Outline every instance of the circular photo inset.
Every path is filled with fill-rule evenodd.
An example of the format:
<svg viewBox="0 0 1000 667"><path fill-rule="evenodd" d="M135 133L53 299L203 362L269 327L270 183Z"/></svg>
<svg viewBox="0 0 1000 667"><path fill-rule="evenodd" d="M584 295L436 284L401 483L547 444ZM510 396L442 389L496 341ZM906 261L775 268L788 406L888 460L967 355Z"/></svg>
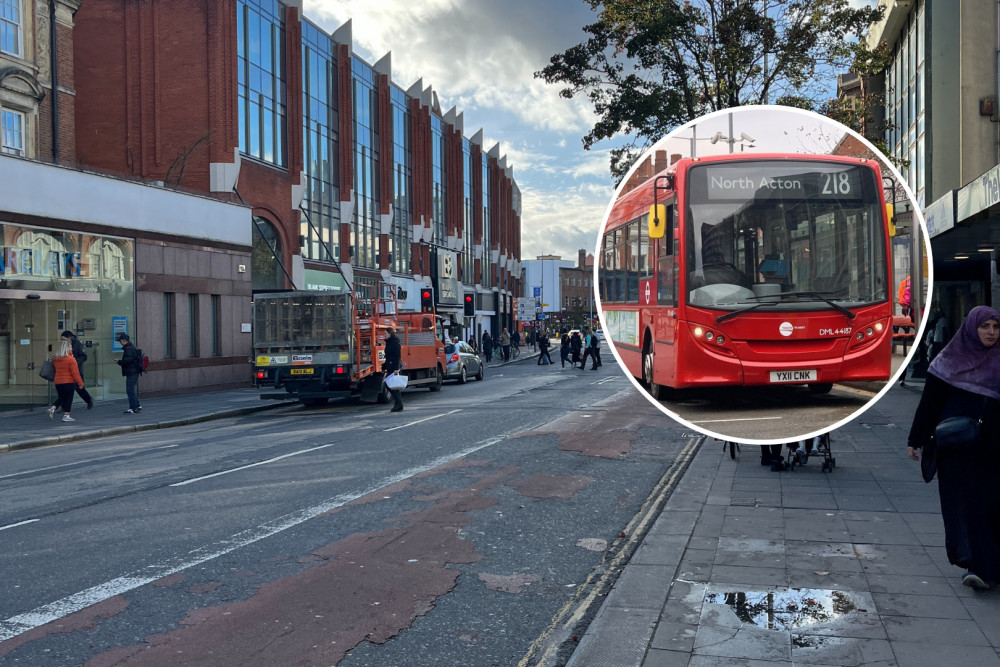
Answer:
<svg viewBox="0 0 1000 667"><path fill-rule="evenodd" d="M765 445L817 437L855 417L873 403L904 370L916 349L932 279L923 219L901 174L875 147L849 128L815 113L779 106L750 106L709 114L672 132L635 163L609 206L595 252L595 277L602 330L620 367L651 402L672 418L717 439Z"/></svg>

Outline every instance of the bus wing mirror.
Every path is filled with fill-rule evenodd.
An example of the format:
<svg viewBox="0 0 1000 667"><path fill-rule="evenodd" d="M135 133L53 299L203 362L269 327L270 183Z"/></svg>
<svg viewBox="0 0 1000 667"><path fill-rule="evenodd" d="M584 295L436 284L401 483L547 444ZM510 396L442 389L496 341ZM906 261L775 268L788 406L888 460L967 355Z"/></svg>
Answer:
<svg viewBox="0 0 1000 667"><path fill-rule="evenodd" d="M655 204L650 207L649 217L648 234L650 239L658 239L662 238L666 235L667 221L667 207L662 204Z"/></svg>
<svg viewBox="0 0 1000 667"><path fill-rule="evenodd" d="M894 214L894 204L886 204L886 219L888 222L889 229L889 233L890 237L895 237L896 233L896 228Z"/></svg>

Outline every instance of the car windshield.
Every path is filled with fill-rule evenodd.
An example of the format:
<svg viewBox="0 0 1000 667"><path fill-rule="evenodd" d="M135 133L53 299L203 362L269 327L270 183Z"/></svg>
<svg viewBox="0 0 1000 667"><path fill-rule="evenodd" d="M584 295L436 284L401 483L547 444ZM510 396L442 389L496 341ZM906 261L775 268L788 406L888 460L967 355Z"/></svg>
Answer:
<svg viewBox="0 0 1000 667"><path fill-rule="evenodd" d="M687 243L687 297L690 305L732 310L767 301L777 310L817 310L887 301L889 292L881 203L873 170L862 165L815 161L781 161L711 163L692 167L689 172Z"/></svg>

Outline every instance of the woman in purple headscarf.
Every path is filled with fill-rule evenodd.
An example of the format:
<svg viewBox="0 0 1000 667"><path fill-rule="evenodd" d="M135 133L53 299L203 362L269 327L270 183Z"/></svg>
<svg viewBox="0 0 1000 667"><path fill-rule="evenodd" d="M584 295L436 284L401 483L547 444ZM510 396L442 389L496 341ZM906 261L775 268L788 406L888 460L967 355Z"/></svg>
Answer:
<svg viewBox="0 0 1000 667"><path fill-rule="evenodd" d="M945 527L947 555L951 563L967 570L962 583L978 591L989 588L988 582L1000 582L1000 458L1000 344L1000 313L988 306L977 306L970 311L959 331L931 363L923 392L908 436L908 453L911 459L921 461L925 481L931 481L935 471L932 462L936 463L941 508ZM937 451L933 438L936 427L944 418L966 416L981 420L980 443L963 453Z"/></svg>

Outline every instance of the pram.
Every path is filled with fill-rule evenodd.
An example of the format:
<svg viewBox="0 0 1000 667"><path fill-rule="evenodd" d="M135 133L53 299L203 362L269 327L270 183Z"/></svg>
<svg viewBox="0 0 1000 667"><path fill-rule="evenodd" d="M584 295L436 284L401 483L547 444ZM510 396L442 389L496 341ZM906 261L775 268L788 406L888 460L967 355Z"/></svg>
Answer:
<svg viewBox="0 0 1000 667"><path fill-rule="evenodd" d="M787 470L794 470L796 465L804 465L810 457L818 455L823 457L821 468L822 472L832 472L836 465L836 461L831 452L831 438L830 433L825 433L817 437L803 441L788 444L787 464Z"/></svg>

